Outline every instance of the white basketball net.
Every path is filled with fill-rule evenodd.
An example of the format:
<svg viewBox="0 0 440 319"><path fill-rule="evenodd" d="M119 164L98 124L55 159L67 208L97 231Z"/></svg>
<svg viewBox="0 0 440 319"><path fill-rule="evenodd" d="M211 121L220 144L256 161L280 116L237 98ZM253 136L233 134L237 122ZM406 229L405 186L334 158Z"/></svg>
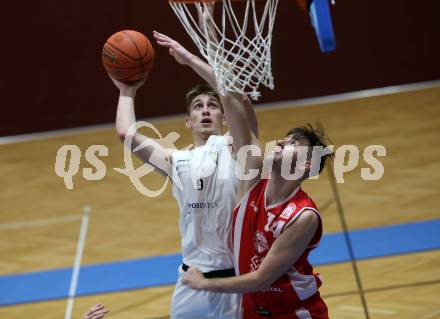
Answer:
<svg viewBox="0 0 440 319"><path fill-rule="evenodd" d="M187 3L175 2L171 0L169 2L185 29L199 49L201 54L213 68L215 73L219 92L223 95L227 92L235 92L243 94L249 94L255 101L260 95L258 88L261 83L270 89L274 88L271 64L271 54L272 32L279 0L242 0L244 14L240 20L234 12L232 4L235 0L220 0L216 5L221 8L221 20L217 25L204 2ZM204 12L208 12L208 18L199 24L199 16ZM218 40L213 41L213 33Z"/></svg>

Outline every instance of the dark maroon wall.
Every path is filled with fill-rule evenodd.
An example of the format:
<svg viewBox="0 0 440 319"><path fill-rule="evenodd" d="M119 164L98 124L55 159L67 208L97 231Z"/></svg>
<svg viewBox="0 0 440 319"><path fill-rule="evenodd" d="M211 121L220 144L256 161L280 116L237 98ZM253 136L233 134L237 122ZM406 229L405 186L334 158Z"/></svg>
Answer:
<svg viewBox="0 0 440 319"><path fill-rule="evenodd" d="M136 29L152 38L151 31L155 29L173 36L192 51L196 50L169 7L166 0L112 0L68 1L43 0L20 2L5 1L2 19L7 27L2 35L2 109L0 136L110 122L114 120L118 93L101 66L100 53L103 43L108 36L121 29ZM440 25L438 16L440 1L388 0L338 0L333 12L337 43L337 52L328 54L321 54L308 20L297 8L293 0L281 0L273 42L273 67L276 87L274 91L263 89L263 96L259 102L268 102L324 95L376 87L430 80L440 79ZM175 63L165 50L155 46L157 56L155 66L145 86L137 96L137 117L150 117L184 112L183 97L187 89L200 81L190 70Z"/></svg>

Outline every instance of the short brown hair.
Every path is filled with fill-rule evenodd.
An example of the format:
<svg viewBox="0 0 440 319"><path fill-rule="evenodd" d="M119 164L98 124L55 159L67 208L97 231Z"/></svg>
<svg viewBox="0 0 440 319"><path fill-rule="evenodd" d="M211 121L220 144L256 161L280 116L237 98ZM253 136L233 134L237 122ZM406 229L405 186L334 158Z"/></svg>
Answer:
<svg viewBox="0 0 440 319"><path fill-rule="evenodd" d="M195 98L201 94L210 96L216 98L220 103L220 99L218 94L213 87L208 84L204 83L202 84L197 85L189 90L186 95L186 106L188 114L190 113L191 109L191 105L194 99Z"/></svg>
<svg viewBox="0 0 440 319"><path fill-rule="evenodd" d="M292 129L288 132L287 132L286 136L292 135L294 140L301 141L306 141L309 147L320 146L324 149L329 146L331 142L327 135L325 134L324 130L316 129L309 123L306 125L301 127L297 127ZM326 160L329 158L333 158L334 156L333 151L332 153L323 155L321 157L319 174L325 166ZM308 153L308 159L311 159L313 149L310 149Z"/></svg>

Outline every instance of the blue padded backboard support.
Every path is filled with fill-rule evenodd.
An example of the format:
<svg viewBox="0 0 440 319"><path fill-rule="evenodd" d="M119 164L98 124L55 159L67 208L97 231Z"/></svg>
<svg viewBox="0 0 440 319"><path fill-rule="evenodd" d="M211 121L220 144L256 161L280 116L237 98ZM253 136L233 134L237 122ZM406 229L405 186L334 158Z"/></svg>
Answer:
<svg viewBox="0 0 440 319"><path fill-rule="evenodd" d="M329 4L329 0L313 0L310 2L309 11L311 21L316 33L321 51L324 52L330 52L336 50L336 43L333 29L332 20Z"/></svg>

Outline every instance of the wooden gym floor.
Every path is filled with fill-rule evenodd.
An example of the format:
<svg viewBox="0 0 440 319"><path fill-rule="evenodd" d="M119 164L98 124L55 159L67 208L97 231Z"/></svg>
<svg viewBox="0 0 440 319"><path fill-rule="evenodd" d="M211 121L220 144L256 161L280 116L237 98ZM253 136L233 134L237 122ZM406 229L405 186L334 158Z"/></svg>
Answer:
<svg viewBox="0 0 440 319"><path fill-rule="evenodd" d="M88 264L168 254L179 252L178 211L169 188L158 198L146 198L136 191L127 177L115 172L113 168L124 167L123 149L113 129L91 132L86 132L38 140L1 145L0 174L2 181L0 217L0 275L72 267L75 254L82 210L84 205L91 205L92 212L82 264ZM362 151L369 144L385 145L388 156L380 158L385 168L385 175L378 181L363 181L360 168L369 166L361 159L357 168L344 175L345 183L338 185L349 228L358 229L436 219L440 218L440 150L438 146L440 123L440 86L426 89L314 105L264 109L257 110L263 143L281 137L293 126L321 121L336 147L345 144L354 144ZM365 290L371 318L428 319L440 318L438 295L440 291L440 250L365 260L357 262ZM73 318L81 318L86 309L98 301L104 303L112 310L109 318L122 319L168 318L172 286L160 287L76 298ZM329 306L332 319L364 318L362 307L350 262L316 267L325 279L321 292ZM62 318L66 307L66 300L59 300L0 307L0 319L39 319ZM328 177L325 172L320 179L306 182L304 188L324 210L325 233L340 232L341 228ZM56 151L64 144L77 144L82 152L80 171L73 179L74 189L68 191L54 170ZM91 166L84 160L85 149L94 144L107 145L110 156L101 158L107 166L106 176L100 181L87 181L82 176L82 168ZM183 125L183 117L154 123L163 135L175 131L181 135L176 146L183 147L191 143L191 136ZM143 179L144 184L152 188L162 186L163 179L153 172Z"/></svg>

